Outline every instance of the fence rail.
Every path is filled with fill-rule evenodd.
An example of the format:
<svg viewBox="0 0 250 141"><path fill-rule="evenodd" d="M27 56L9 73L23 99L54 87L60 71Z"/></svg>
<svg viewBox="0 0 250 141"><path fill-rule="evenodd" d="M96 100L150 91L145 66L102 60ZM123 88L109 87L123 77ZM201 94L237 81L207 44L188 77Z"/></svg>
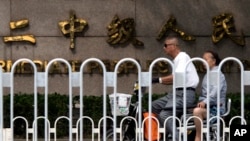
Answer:
<svg viewBox="0 0 250 141"><path fill-rule="evenodd" d="M35 63L29 59L25 58L18 60L14 63L10 72L2 72L2 68L0 71L0 139L4 141L14 141L14 121L18 119L25 121L26 127L26 141L30 140L35 141L42 140L38 138L37 132L39 127L37 121L43 118L45 127L44 130L45 136L43 140L47 141L54 140L54 141L59 140L56 134L58 122L63 119L69 120L69 133L68 140L71 141L75 140L77 141L88 140L83 138L83 120L87 120L91 122L92 132L89 140L101 140L105 141L107 139L102 137L103 135L107 135L107 120L111 120L113 123L113 132L117 133L119 134L113 134L113 140L115 140L122 137L124 119L121 123L117 123L117 110L113 111L113 117L107 116L107 106L106 102L108 94L107 93L107 88L112 86L114 96L115 98L118 92L117 82L119 66L124 62L131 62L136 65L138 73L138 78L139 88L138 102L139 110L138 120L132 117L126 117L135 121L136 125L136 140L140 141L144 139L144 130L145 118L143 121L142 108L142 87L148 88L149 97L148 106L149 112L150 114L149 119L153 118L151 114L152 96L152 83L151 85L153 66L160 61L164 61L171 65L173 71L174 70L174 66L170 60L165 58L159 58L154 60L151 64L148 72L142 72L140 64L134 58L125 58L119 61L115 67L114 72L107 72L106 68L103 62L96 58L89 58L82 63L79 72L72 72L70 65L65 59L57 58L50 61L46 67L45 72L38 72ZM54 62L63 62L67 67L69 80L68 84L69 90L69 112L68 116L59 116L53 124L48 119L48 86L49 70ZM84 86L83 81L84 76L83 70L86 64L93 61L99 63L103 70L103 116L99 121L98 125L96 127L91 117L84 116L83 109ZM34 72L34 101L33 105L34 107L33 112L34 116L33 123L28 123L25 117L18 116L14 117L14 83L14 76L15 70L18 64L24 61L32 65ZM241 115L237 115L230 120L229 126L230 126L234 119L241 119L241 124L246 124L244 112L244 87L250 84L250 71L244 71L242 63L236 58L232 57L224 58L219 66L219 70L221 70L221 66L228 61L234 61L238 63L240 67L241 78ZM10 128L3 128L4 123L3 102L3 88L9 88L11 97L10 102ZM77 121L76 125L73 125L73 118L72 88L78 87L80 91L80 107L80 117ZM182 121L175 115L176 105L174 104L173 112L174 114L172 118L179 119L180 125L184 125L182 127L178 127L180 132L185 140L187 140L187 134L185 131L189 128L188 123L190 119L186 118L186 104L185 99L186 95L186 91L184 88L184 119L188 119ZM37 111L38 104L37 99L37 90L42 87L45 91L44 98L44 116L38 116ZM186 87L185 85L186 73L177 74L179 73L173 73L175 78L176 78L173 83L173 88L179 86ZM219 77L213 77L207 70L208 76L208 84L214 82L220 82ZM210 124L208 121L207 127L202 127L202 132L207 134L207 140L209 137L209 130ZM202 58L192 58L189 63L193 61L200 61L205 64L209 71L208 65ZM229 134L231 127L226 127L223 123L223 134ZM165 127L159 127L158 131L164 135L166 134ZM113 109L117 109L117 99L114 98L114 105ZM220 116L218 111L216 117L223 121ZM220 134L220 127L218 123L216 127L217 129ZM174 119L173 128L177 128L176 123ZM152 126L152 120L149 120L149 126ZM219 134L217 134L217 140L220 140ZM173 89L174 98L175 100L175 89ZM217 102L219 103L220 99L218 97ZM151 132L149 132L149 137L151 137ZM219 111L219 105L216 110ZM30 124L33 127L28 128ZM209 119L213 118L208 115ZM52 134L54 138L50 138ZM174 139L175 134L174 132L173 137ZM218 94L220 93L218 89Z"/></svg>

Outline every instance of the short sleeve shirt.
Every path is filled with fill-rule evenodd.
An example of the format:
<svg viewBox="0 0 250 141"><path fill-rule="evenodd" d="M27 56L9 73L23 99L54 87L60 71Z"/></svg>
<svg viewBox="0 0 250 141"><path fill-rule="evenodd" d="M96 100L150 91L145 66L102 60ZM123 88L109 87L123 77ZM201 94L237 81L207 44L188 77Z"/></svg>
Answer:
<svg viewBox="0 0 250 141"><path fill-rule="evenodd" d="M190 60L190 59L189 55L184 52L180 52L175 58L173 61L174 63L175 68L175 72L185 72L185 68L186 70L186 87L189 87L196 88L199 82L199 78L195 67L193 63L191 61L189 64L188 61ZM188 63L188 65L186 68L187 63Z"/></svg>

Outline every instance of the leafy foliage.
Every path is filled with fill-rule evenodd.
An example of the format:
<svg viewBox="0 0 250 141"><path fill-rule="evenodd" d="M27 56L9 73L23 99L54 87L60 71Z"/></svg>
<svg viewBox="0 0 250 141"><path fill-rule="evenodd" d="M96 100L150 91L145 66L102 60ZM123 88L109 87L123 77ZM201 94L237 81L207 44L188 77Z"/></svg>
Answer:
<svg viewBox="0 0 250 141"><path fill-rule="evenodd" d="M25 94L19 93L14 95L13 99L14 117L21 116L27 119L29 128L32 128L32 124L34 119L34 94ZM69 117L69 99L68 95L64 95L56 93L48 94L48 116L50 124L53 127L56 119L60 116L64 116ZM103 96L83 96L83 115L92 118L96 127L99 121L103 115ZM230 119L235 116L241 115L241 97L239 93L232 93L227 96L232 99L232 103L230 115L224 119L228 125ZM10 95L5 95L3 99L4 101L4 128L10 128L10 102L11 100ZM14 130L15 136L25 136L25 130L26 126L25 122L21 119L17 119L14 123ZM57 137L64 136L68 134L68 130L69 122L64 119L58 122L57 133ZM37 94L37 99L38 105L37 109L38 113L38 116L44 116L44 112L45 106L44 107L45 95L43 94ZM245 99L244 106L245 106L244 113L247 123L250 123L250 111L248 107L250 107L250 94L245 94L244 99ZM73 125L76 125L77 120L79 119L79 115L80 109L73 106ZM91 125L89 121L84 121L84 135L90 135L91 131ZM44 132L44 120L41 121L39 120L38 130L39 136L43 136L43 134L40 134ZM142 101L142 105L144 109L148 109L148 94L144 94ZM158 99L166 94L152 94L152 100ZM111 116L109 100L107 96L107 115ZM79 96L74 96L71 103L79 103L80 101ZM132 103L136 100L135 96L132 97ZM240 120L237 121L232 124L239 124Z"/></svg>

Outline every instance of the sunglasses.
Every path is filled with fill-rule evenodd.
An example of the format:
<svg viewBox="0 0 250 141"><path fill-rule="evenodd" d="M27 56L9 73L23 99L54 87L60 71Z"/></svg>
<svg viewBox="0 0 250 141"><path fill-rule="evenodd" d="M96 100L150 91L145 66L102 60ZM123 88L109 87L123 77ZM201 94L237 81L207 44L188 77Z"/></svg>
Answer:
<svg viewBox="0 0 250 141"><path fill-rule="evenodd" d="M173 45L178 46L175 44L164 44L164 48L168 48L166 47Z"/></svg>

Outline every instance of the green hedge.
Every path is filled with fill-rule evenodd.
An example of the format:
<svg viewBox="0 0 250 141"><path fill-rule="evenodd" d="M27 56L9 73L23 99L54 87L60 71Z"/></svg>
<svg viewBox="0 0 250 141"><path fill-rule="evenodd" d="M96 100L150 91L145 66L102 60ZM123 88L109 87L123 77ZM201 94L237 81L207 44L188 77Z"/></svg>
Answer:
<svg viewBox="0 0 250 141"><path fill-rule="evenodd" d="M20 93L14 95L14 116L22 116L27 119L29 124L29 128L31 129L34 116L34 109L33 105L34 101L34 94L24 94ZM48 95L48 112L50 124L54 128L54 121L60 116L68 116L68 103L69 103L67 95L62 95L57 93L53 93ZM84 109L83 107L84 116L90 116L94 121L96 127L99 120L102 116L103 112L102 113L103 107L103 96L83 96ZM239 92L234 94L228 94L228 97L232 99L232 106L230 115L225 119L227 123L233 116L240 115L240 96ZM4 98L4 128L10 127L10 95L6 95ZM15 121L15 126L14 131L16 136L24 136L25 134L24 132L26 127L23 121L19 119ZM58 137L68 135L68 121L64 120L58 124L58 129L57 133ZM37 94L38 102L38 116L44 116L44 94ZM245 117L248 123L250 123L250 111L248 107L250 107L250 93L245 96ZM90 128L91 130L91 123L84 121L84 134L86 135L91 133ZM73 110L73 114L74 120L73 125L75 125L77 120L79 116L79 109L74 107ZM39 129L39 136L43 136L44 129L43 131L44 120L38 120ZM147 93L143 98L142 103L143 107L147 110L148 95L147 97ZM108 112L107 110L108 115L111 115L110 110L109 100L107 96L107 104ZM165 94L154 94L152 97L153 100L160 97ZM75 96L73 99L73 103L79 102L79 96ZM132 101L135 101L135 98L133 96Z"/></svg>
<svg viewBox="0 0 250 141"><path fill-rule="evenodd" d="M228 98L231 98L232 102L231 108L229 116L226 117L225 120L228 125L230 119L235 116L240 116L241 114L241 94L239 93L230 93L229 95L228 93ZM250 104L250 94L245 94L244 99L245 103L244 101L244 113L245 119L248 124L250 123L250 108L249 110ZM233 121L232 124L240 124L240 119Z"/></svg>

